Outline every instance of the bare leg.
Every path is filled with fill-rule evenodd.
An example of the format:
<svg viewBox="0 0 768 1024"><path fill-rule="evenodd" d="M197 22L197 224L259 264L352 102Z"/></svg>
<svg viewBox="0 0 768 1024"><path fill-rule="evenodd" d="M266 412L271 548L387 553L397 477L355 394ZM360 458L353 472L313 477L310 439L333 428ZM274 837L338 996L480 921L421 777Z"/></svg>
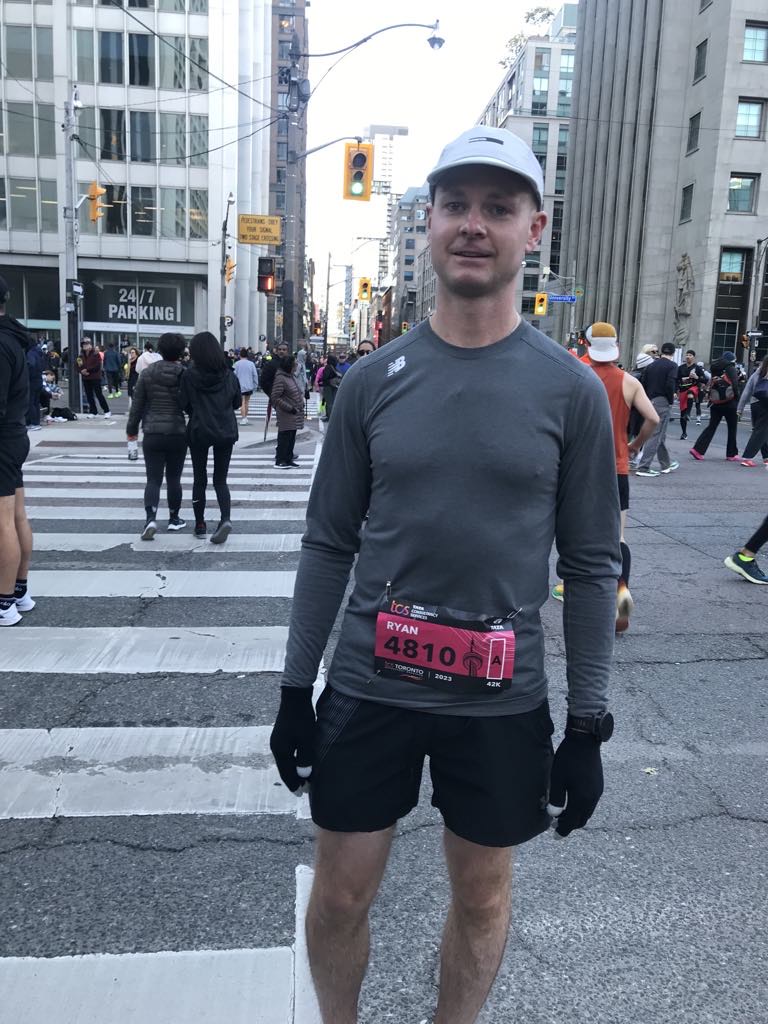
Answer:
<svg viewBox="0 0 768 1024"><path fill-rule="evenodd" d="M0 595L9 595L13 594L21 559L21 547L19 543L14 515L15 503L15 496L0 496Z"/></svg>
<svg viewBox="0 0 768 1024"><path fill-rule="evenodd" d="M18 488L15 493L15 505L14 510L15 526L20 548L20 553L17 578L27 579L33 546L33 536L32 529L26 514L24 499L24 488Z"/></svg>
<svg viewBox="0 0 768 1024"><path fill-rule="evenodd" d="M324 1024L356 1024L359 995L369 956L369 934L368 911L379 887L386 865L395 827L383 831L371 833L337 833L318 829L314 883L306 917L306 932L310 963L319 1005Z"/></svg>
<svg viewBox="0 0 768 1024"><path fill-rule="evenodd" d="M242 416L247 418L249 411L250 395L244 395L242 401L242 406L241 408Z"/></svg>
<svg viewBox="0 0 768 1024"><path fill-rule="evenodd" d="M442 948L439 998L434 1024L474 1024L487 997L498 970L506 943L509 924L512 864L512 848L494 848L481 846L462 839L446 828L444 838L445 851L452 890L452 900L444 930Z"/></svg>

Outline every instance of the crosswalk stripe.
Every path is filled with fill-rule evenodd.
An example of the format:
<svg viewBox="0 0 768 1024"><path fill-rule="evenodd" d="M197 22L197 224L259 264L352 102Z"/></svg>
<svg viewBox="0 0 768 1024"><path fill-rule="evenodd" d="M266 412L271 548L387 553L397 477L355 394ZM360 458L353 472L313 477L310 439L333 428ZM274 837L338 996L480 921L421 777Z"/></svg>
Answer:
<svg viewBox="0 0 768 1024"><path fill-rule="evenodd" d="M24 476L26 483L44 484L48 483L101 485L102 484L139 483L144 484L146 478L143 472L128 471L123 473L96 470L90 473L66 473L36 472L28 473L25 469ZM277 470L272 473L260 473L256 475L248 473L232 474L228 476L229 486L274 487L308 487L310 472ZM193 481L193 476L190 470L182 474L181 482L189 487Z"/></svg>
<svg viewBox="0 0 768 1024"><path fill-rule="evenodd" d="M83 488L51 487L44 486L40 487L34 486L25 488L25 496L31 498L51 498L60 497L65 499L86 498L90 501L125 499L139 501L143 500L144 488L126 488L118 487L100 488L91 492L84 492ZM245 501L252 502L307 502L309 495L309 491L296 489L295 491L279 491L257 490L239 491L231 490L231 502ZM207 501L215 503L215 492L210 489L207 493Z"/></svg>
<svg viewBox="0 0 768 1024"><path fill-rule="evenodd" d="M139 461L121 466L109 464L95 467L79 466L63 466L47 464L27 464L24 469L24 476L45 479L75 480L82 482L98 481L106 478L110 479L132 477L146 478L144 462ZM258 479L267 478L275 478L284 482L311 475L311 467L295 467L289 472L279 468L272 464L253 467L231 467L227 479L240 478ZM193 475L191 465L187 464L183 471L182 476L192 479Z"/></svg>
<svg viewBox="0 0 768 1024"><path fill-rule="evenodd" d="M288 630L283 626L243 627L238 626L160 627L29 627L26 622L21 626L4 630L0 647L0 670L7 672L50 674L140 674L169 672L187 674L282 672Z"/></svg>
<svg viewBox="0 0 768 1024"><path fill-rule="evenodd" d="M40 570L34 573L35 595L41 597L156 598L210 598L236 596L240 598L255 597L292 597L296 573L291 571L255 571L219 570L201 573L194 571L92 570Z"/></svg>
<svg viewBox="0 0 768 1024"><path fill-rule="evenodd" d="M27 503L26 508L28 516L31 520L47 521L58 520L70 522L89 521L134 521L144 523L145 519L143 508L135 505L118 507L98 507L95 511L85 506L36 505ZM298 508L238 508L232 517L236 527L237 522L304 522L306 513L304 506ZM229 538L227 545L232 542Z"/></svg>
<svg viewBox="0 0 768 1024"><path fill-rule="evenodd" d="M215 728L187 728L169 727L0 730L0 819L177 814L297 814L299 801L280 781L269 752L270 726Z"/></svg>
<svg viewBox="0 0 768 1024"><path fill-rule="evenodd" d="M131 550L149 554L160 551L173 553L188 551L197 554L225 554L233 552L281 552L298 551L301 547L301 532L280 534L234 534L229 537L224 547L211 544L209 538L199 539L189 534L157 534L150 544L137 539L137 533L104 534L52 533L40 533L35 534L34 545L36 551L93 552L107 551L128 544Z"/></svg>
<svg viewBox="0 0 768 1024"><path fill-rule="evenodd" d="M3 1024L147 1024L290 1024L305 1024L305 1019L293 1016L293 952L287 947L265 949L195 950L176 952L105 954L49 958L0 958L0 989L3 993L0 1018Z"/></svg>

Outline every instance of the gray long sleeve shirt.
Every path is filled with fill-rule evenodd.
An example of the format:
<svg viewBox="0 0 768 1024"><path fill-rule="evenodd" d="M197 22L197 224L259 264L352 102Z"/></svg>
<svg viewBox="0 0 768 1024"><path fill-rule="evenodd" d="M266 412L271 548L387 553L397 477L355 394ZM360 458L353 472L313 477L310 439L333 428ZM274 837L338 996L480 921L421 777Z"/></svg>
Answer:
<svg viewBox="0 0 768 1024"><path fill-rule="evenodd" d="M437 713L485 716L522 713L537 706L547 695L543 632L538 611L549 595L548 559L554 541L558 545L558 572L565 582L564 625L570 712L590 715L605 710L615 627L616 581L620 572L620 518L611 420L605 389L595 373L524 321L511 335L487 347L466 349L446 344L425 323L350 368L339 390L310 497L295 590L283 686L312 686L357 553L355 579L329 675L330 685L350 696ZM389 582L398 598L488 615L515 614L516 651L513 684L506 691L467 696L376 675L374 664L375 620Z"/></svg>

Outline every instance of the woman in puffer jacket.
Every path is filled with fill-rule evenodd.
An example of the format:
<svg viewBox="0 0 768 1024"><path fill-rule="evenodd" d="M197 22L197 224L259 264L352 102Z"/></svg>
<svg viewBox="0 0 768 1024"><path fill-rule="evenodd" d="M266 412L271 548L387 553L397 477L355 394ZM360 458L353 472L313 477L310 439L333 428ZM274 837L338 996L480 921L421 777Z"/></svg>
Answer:
<svg viewBox="0 0 768 1024"><path fill-rule="evenodd" d="M302 429L304 424L304 394L295 377L296 356L286 356L279 361L270 396L271 403L276 412L278 435L277 439L276 468L288 469L299 465L294 456L294 450L297 431Z"/></svg>
<svg viewBox="0 0 768 1024"><path fill-rule="evenodd" d="M162 482L165 475L169 513L168 531L182 530L187 525L180 515L182 499L181 478L187 451L186 425L180 397L180 382L185 371L179 361L186 347L185 339L180 334L168 332L161 336L157 347L162 359L147 366L139 376L130 409L126 430L129 442L137 440L140 423L144 429L143 448L147 479L144 496L146 516L146 523L141 535L142 540L152 540L157 530L156 518Z"/></svg>

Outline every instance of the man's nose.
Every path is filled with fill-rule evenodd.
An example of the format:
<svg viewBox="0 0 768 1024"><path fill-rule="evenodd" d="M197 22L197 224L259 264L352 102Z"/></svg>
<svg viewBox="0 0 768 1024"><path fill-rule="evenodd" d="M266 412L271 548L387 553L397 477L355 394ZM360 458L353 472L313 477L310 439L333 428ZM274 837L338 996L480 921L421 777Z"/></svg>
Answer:
<svg viewBox="0 0 768 1024"><path fill-rule="evenodd" d="M462 228L465 233L473 235L485 234L486 230L485 223L481 208L470 207L467 211Z"/></svg>

